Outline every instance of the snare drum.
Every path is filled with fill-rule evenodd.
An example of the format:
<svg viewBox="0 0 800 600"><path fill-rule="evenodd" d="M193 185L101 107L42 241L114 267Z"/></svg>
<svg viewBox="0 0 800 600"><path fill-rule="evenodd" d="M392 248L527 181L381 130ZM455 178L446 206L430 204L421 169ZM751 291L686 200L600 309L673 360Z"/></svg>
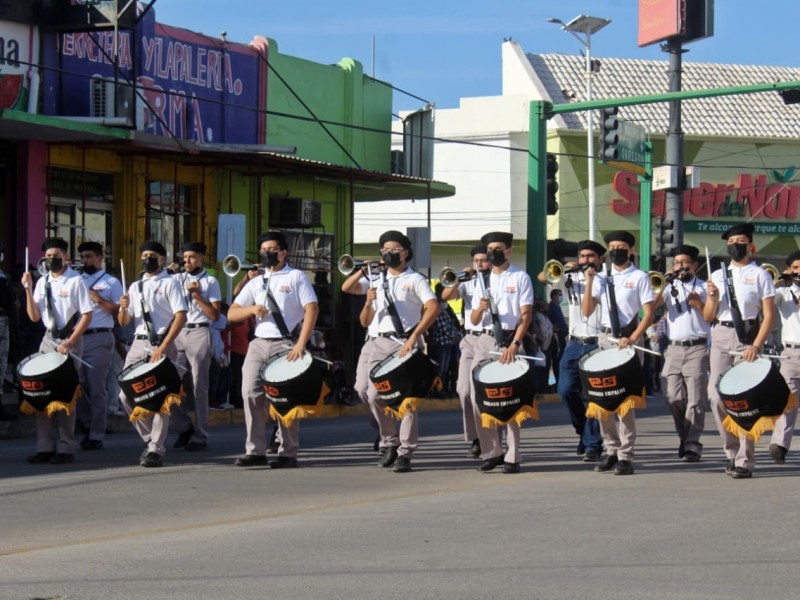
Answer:
<svg viewBox="0 0 800 600"><path fill-rule="evenodd" d="M764 432L773 428L776 421L782 414L796 404L797 400L793 396L777 365L769 359L762 357L750 362L739 362L723 373L715 385L728 415L723 422L725 429L734 435L744 435L757 441Z"/></svg>
<svg viewBox="0 0 800 600"><path fill-rule="evenodd" d="M156 413L170 414L170 406L180 404L181 379L177 369L170 359L163 356L159 361L153 363L145 359L134 363L122 371L118 379L120 388L128 400L134 404L134 408L129 420L134 421Z"/></svg>
<svg viewBox="0 0 800 600"><path fill-rule="evenodd" d="M323 379L324 370L320 362L314 359L310 352L304 352L302 357L294 361L287 360L288 350L270 358L260 371L260 376L263 381L263 388L270 403L269 413L272 418L280 420L286 427L291 427L295 419L318 416L329 390Z"/></svg>
<svg viewBox="0 0 800 600"><path fill-rule="evenodd" d="M418 399L427 395L434 383L437 372L437 365L425 354L415 348L403 357L398 356L399 350L379 362L370 372L370 379L378 393L378 397L386 403L386 411L400 417L410 410L416 410L416 404Z"/></svg>
<svg viewBox="0 0 800 600"><path fill-rule="evenodd" d="M50 416L57 411L63 410L69 415L74 407L80 392L78 373L71 358L67 355L53 351L49 352L40 352L29 356L20 362L17 368L21 397L20 410L26 414L33 414L37 412L45 413Z"/></svg>
<svg viewBox="0 0 800 600"><path fill-rule="evenodd" d="M529 364L526 360L518 358L514 362L503 364L494 359L486 359L479 362L473 369L472 374L477 404L482 416L482 426L493 427L513 422L520 424L528 418L539 419L538 409L535 404L535 390Z"/></svg>
<svg viewBox="0 0 800 600"><path fill-rule="evenodd" d="M598 419L606 419L616 412L621 418L634 408L645 408L646 391L645 393L643 370L635 349L631 347L621 348L614 347L607 349L597 349L586 354L579 360L579 372L584 396L588 402L586 417Z"/></svg>

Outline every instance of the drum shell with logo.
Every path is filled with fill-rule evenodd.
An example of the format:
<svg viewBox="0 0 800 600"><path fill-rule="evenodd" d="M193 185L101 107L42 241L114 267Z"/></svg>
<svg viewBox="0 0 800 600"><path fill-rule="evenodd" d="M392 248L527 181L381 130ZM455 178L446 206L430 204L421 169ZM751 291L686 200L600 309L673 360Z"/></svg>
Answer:
<svg viewBox="0 0 800 600"><path fill-rule="evenodd" d="M715 385L727 413L740 428L750 431L758 420L763 417L775 417L781 415L786 408L791 392L776 363L767 358L761 357L750 363L743 361L734 365L722 374Z"/></svg>
<svg viewBox="0 0 800 600"><path fill-rule="evenodd" d="M379 362L370 372L369 376L380 398L391 408L399 408L405 398L417 398L426 396L435 380L437 372L437 365L426 355L416 348L403 357L398 356L399 350Z"/></svg>
<svg viewBox="0 0 800 600"><path fill-rule="evenodd" d="M490 415L502 423L506 423L514 417L522 406L533 406L535 397L534 383L529 364L524 360L518 358L515 362L504 364L495 359L486 359L481 361L473 368L472 375L475 393L475 399L481 413Z"/></svg>
<svg viewBox="0 0 800 600"><path fill-rule="evenodd" d="M316 406L323 388L324 370L319 361L315 360L309 352L304 353L303 357L291 362L286 360L289 350L271 357L261 368L259 372L267 398L278 413L283 416L297 406Z"/></svg>
<svg viewBox="0 0 800 600"><path fill-rule="evenodd" d="M52 351L50 352L39 352L31 355L22 360L17 367L17 375L20 382L20 388L21 400L27 401L33 408L40 412L44 411L51 402L60 402L69 404L72 400L79 382L78 373L71 358L67 355Z"/></svg>
<svg viewBox="0 0 800 600"><path fill-rule="evenodd" d="M132 364L122 371L118 379L120 388L130 402L137 406L152 412L159 412L168 396L180 394L181 379L177 369L170 359L163 356L159 361L152 363L145 359Z"/></svg>
<svg viewBox="0 0 800 600"><path fill-rule="evenodd" d="M635 350L631 347L621 348L614 347L607 349L596 349L582 356L579 362L579 372L583 393L586 400L593 403L610 412L614 412L628 398L632 396L641 397L644 389L644 378L642 366Z"/></svg>

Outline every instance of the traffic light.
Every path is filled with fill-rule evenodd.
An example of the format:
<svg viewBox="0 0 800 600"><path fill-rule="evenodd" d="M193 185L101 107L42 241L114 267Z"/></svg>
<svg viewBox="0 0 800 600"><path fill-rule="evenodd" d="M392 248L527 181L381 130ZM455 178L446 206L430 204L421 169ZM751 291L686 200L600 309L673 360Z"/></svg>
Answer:
<svg viewBox="0 0 800 600"><path fill-rule="evenodd" d="M654 224L653 231L655 239L655 244L658 255L665 258L670 256L673 251L677 246L675 242L674 227L674 221L670 219L657 218Z"/></svg>
<svg viewBox="0 0 800 600"><path fill-rule="evenodd" d="M559 187L556 178L556 174L559 168L555 154L548 153L547 156L546 176L547 204L547 215L554 215L557 213L559 206L556 200L556 194Z"/></svg>
<svg viewBox="0 0 800 600"><path fill-rule="evenodd" d="M619 111L618 107L608 107L601 110L600 158L601 162L616 160L618 157L618 145L619 139L618 135L619 121L617 116Z"/></svg>

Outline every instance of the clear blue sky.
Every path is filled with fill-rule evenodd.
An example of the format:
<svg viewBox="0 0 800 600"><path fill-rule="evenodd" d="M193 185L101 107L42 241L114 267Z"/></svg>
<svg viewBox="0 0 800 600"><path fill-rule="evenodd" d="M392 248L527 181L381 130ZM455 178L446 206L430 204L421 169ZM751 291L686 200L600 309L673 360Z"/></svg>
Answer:
<svg viewBox="0 0 800 600"><path fill-rule="evenodd" d="M375 76L447 109L458 105L459 97L498 95L501 91L501 44L508 36L519 42L526 52L578 54L582 46L571 34L544 20L555 16L566 22L581 14L610 18L612 23L592 37L593 57L617 57L667 60L657 46L637 47L638 0L439 0L417 1L353 0L341 3L329 0L158 0L154 6L158 21L215 36L226 30L229 40L248 43L256 34L276 39L281 52L325 64L335 63L345 56L361 61L367 74L372 72L372 38L376 44ZM795 0L715 0L715 36L687 45L686 61L792 66L800 64L795 44L800 13L800 4ZM420 107L420 101L395 93L395 110L412 110Z"/></svg>

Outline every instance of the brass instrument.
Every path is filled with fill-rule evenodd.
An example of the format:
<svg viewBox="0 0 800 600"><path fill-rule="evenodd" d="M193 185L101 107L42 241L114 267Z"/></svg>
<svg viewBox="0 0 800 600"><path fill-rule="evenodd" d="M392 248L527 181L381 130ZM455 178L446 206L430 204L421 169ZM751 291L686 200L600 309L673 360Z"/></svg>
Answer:
<svg viewBox="0 0 800 600"><path fill-rule="evenodd" d="M764 263L760 266L766 271L767 271L772 278L774 283L776 283L781 280L781 274L777 268L773 265L769 263Z"/></svg>
<svg viewBox="0 0 800 600"><path fill-rule="evenodd" d="M264 267L249 263L243 263L240 258L232 254L225 257L222 262L222 268L224 273L229 277L235 277L242 269L251 270L256 269L260 271L264 271Z"/></svg>
<svg viewBox="0 0 800 600"><path fill-rule="evenodd" d="M358 260L348 254L344 254L338 259L337 264L338 269L343 275L348 276L352 274L357 270L366 267L374 269L379 268L380 264L378 261L370 261Z"/></svg>
<svg viewBox="0 0 800 600"><path fill-rule="evenodd" d="M439 280L443 287L448 288L456 287L459 283L468 281L472 279L475 273L471 271L463 271L457 272L450 267L445 267L440 271Z"/></svg>
<svg viewBox="0 0 800 600"><path fill-rule="evenodd" d="M666 286L667 282L665 275L655 271L648 271L648 275L651 286L656 295L660 295L663 291Z"/></svg>
<svg viewBox="0 0 800 600"><path fill-rule="evenodd" d="M593 265L590 263L586 263L570 268L565 268L565 266L557 260L551 260L544 264L543 270L546 280L550 285L554 285L560 282L564 275L584 271Z"/></svg>

